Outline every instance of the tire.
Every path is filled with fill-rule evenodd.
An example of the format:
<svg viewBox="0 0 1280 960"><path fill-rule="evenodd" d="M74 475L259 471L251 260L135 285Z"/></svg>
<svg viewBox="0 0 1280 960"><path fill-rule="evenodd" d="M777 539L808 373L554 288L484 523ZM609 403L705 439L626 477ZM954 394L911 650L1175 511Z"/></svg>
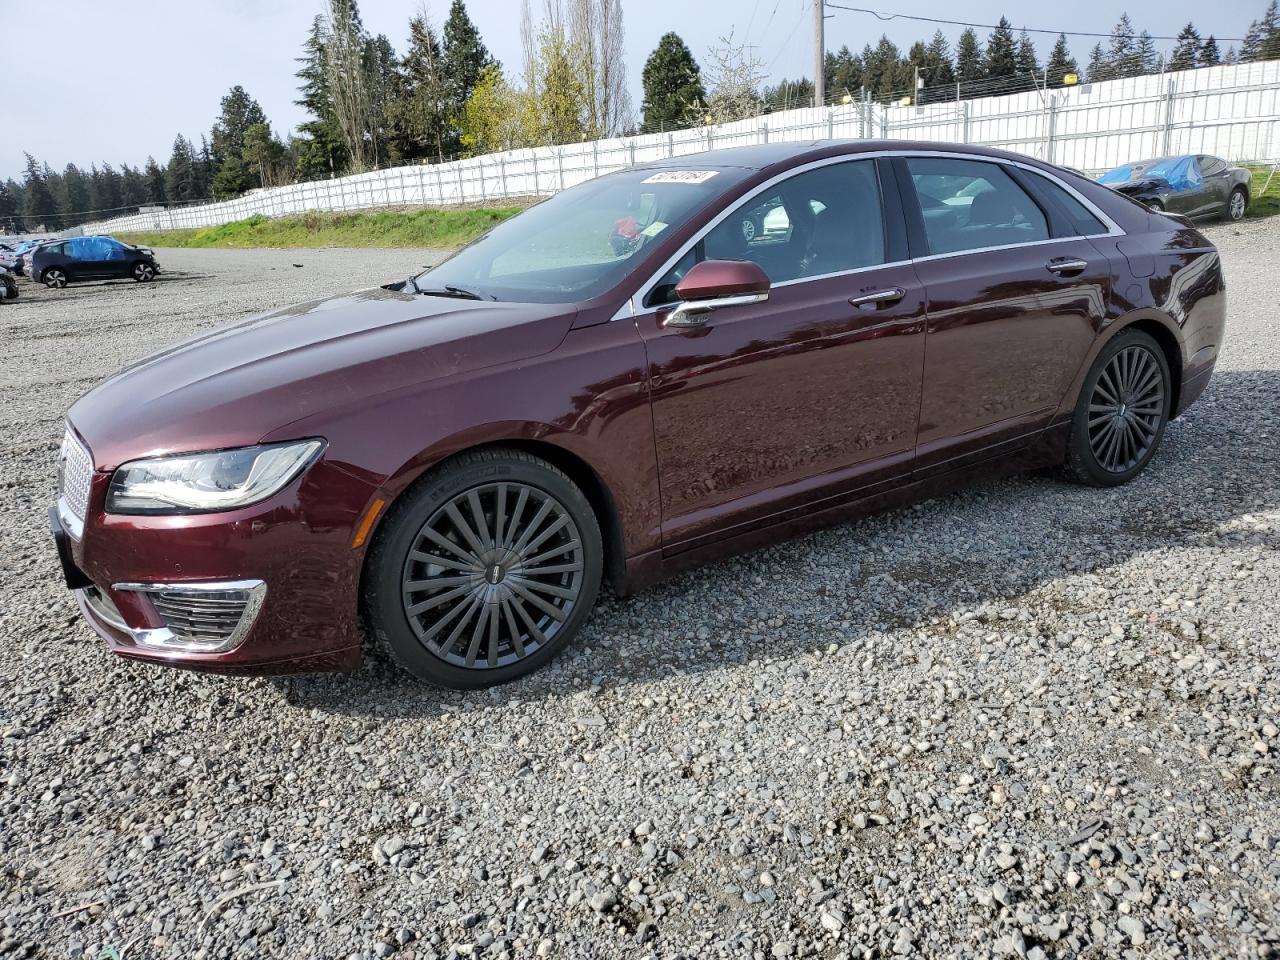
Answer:
<svg viewBox="0 0 1280 960"><path fill-rule="evenodd" d="M1229 222L1238 222L1244 219L1248 201L1247 193L1243 187L1236 187L1231 192L1223 218Z"/></svg>
<svg viewBox="0 0 1280 960"><path fill-rule="evenodd" d="M16 282L7 278L4 282L4 294L0 299L17 299L21 295Z"/></svg>
<svg viewBox="0 0 1280 960"><path fill-rule="evenodd" d="M1065 466L1066 477L1074 482L1097 487L1114 486L1129 482L1144 470L1160 446L1169 417L1172 394L1170 369L1162 348L1148 333L1132 329L1123 331L1104 347L1085 379L1072 420Z"/></svg>
<svg viewBox="0 0 1280 960"><path fill-rule="evenodd" d="M60 268L47 268L41 278L43 283L50 289L60 289L65 288L68 282L68 277L65 271Z"/></svg>
<svg viewBox="0 0 1280 960"><path fill-rule="evenodd" d="M1150 211L1157 213L1165 213L1165 208L1162 202L1157 200L1146 201L1146 205Z"/></svg>
<svg viewBox="0 0 1280 960"><path fill-rule="evenodd" d="M136 282L149 282L155 278L155 269L151 264L141 261L134 264L131 275Z"/></svg>
<svg viewBox="0 0 1280 960"><path fill-rule="evenodd" d="M401 496L383 521L365 564L363 611L373 637L403 669L430 683L460 689L474 689L508 682L542 667L572 641L587 619L598 595L603 565L602 539L595 513L583 493L561 470L518 449L493 449L464 454L428 474ZM532 559L540 572L529 572ZM470 529L465 533L455 517Z"/></svg>

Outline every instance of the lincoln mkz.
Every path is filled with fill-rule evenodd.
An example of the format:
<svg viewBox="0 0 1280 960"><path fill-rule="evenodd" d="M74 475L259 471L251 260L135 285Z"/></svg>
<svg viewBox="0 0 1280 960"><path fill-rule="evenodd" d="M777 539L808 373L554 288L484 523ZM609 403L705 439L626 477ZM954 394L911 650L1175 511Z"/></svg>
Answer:
<svg viewBox="0 0 1280 960"><path fill-rule="evenodd" d="M1224 335L1225 281L1216 248L1192 226L1055 165L995 150L903 142L823 142L722 150L630 168L567 189L510 220L416 278L247 318L153 355L97 386L67 412L59 497L49 516L65 574L88 621L114 653L139 660L240 674L355 669L363 641L380 644L408 671L437 684L473 688L509 680L545 664L584 628L604 579L622 597L686 567L943 492L977 476L1056 466L1071 480L1100 488L1126 483L1147 468L1168 425L1206 389Z"/></svg>

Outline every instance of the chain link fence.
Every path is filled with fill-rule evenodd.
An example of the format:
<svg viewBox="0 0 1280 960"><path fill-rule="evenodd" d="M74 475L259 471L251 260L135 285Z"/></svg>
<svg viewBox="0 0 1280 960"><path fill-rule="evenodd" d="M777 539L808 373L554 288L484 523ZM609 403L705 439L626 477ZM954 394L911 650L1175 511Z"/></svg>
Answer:
<svg viewBox="0 0 1280 960"><path fill-rule="evenodd" d="M235 200L171 208L152 208L135 214L81 225L83 233L138 232L214 226L258 215L276 217L313 211L338 212L384 208L487 204L505 199L549 194L603 174L660 159L737 146L844 138L920 140L999 147L1092 173L1138 159L1181 153L1214 154L1235 162L1273 163L1280 158L1280 60L1152 75L1002 96L918 105L885 105L864 101L779 112L726 124L553 147L517 150L436 164L404 166L327 180L256 190Z"/></svg>

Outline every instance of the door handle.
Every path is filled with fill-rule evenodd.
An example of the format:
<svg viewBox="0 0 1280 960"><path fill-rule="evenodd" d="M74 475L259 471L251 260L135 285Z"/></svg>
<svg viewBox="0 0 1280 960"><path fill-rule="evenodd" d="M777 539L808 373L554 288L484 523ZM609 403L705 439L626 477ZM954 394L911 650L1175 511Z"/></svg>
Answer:
<svg viewBox="0 0 1280 960"><path fill-rule="evenodd" d="M902 299L905 295L905 290L899 287L895 287L851 297L848 301L850 305L857 306L872 304L890 303Z"/></svg>
<svg viewBox="0 0 1280 960"><path fill-rule="evenodd" d="M1088 267L1088 262L1082 259L1074 258L1069 258L1065 259L1051 260L1045 267L1050 271L1056 273L1072 273L1082 271Z"/></svg>

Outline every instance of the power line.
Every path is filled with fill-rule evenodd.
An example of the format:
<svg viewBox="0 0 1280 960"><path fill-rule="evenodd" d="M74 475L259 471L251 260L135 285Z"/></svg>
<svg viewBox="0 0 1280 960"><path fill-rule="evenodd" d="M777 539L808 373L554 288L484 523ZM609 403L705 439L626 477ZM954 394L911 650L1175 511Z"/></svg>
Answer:
<svg viewBox="0 0 1280 960"><path fill-rule="evenodd" d="M883 21L902 19L947 25L996 30L1000 25L969 22L895 13L886 13L876 10L842 5L827 0L826 7L843 11L870 14ZM1067 30L1021 27L1017 29L1032 33L1099 38L1111 38L1115 34ZM1224 42L1244 42L1245 38L1235 37L1215 37L1215 41ZM1176 36L1148 36L1152 40L1175 41L1181 39ZM1130 34L1129 37L1136 40L1140 38L1138 34Z"/></svg>
<svg viewBox="0 0 1280 960"><path fill-rule="evenodd" d="M773 58L766 67L766 71L771 71L773 67L786 51L795 35L800 23L804 20L805 13L809 6L809 2L802 3L800 11L794 24L786 39Z"/></svg>

